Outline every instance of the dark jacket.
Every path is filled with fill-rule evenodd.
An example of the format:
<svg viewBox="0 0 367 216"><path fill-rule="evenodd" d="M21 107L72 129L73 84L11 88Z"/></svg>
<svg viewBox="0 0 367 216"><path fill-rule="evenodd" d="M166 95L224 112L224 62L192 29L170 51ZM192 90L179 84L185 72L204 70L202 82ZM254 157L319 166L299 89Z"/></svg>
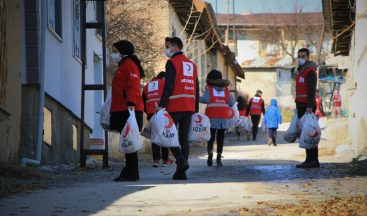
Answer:
<svg viewBox="0 0 367 216"><path fill-rule="evenodd" d="M170 96L171 96L173 90L176 77L176 72L174 66L171 61L167 61L166 66L165 65L166 71L165 84L163 92L159 105L159 107L166 107L167 104ZM196 87L196 95L195 108L195 112L198 112L199 108L199 96L200 98L199 91L199 81L197 78ZM178 55L183 55L183 52L176 52L171 58Z"/></svg>

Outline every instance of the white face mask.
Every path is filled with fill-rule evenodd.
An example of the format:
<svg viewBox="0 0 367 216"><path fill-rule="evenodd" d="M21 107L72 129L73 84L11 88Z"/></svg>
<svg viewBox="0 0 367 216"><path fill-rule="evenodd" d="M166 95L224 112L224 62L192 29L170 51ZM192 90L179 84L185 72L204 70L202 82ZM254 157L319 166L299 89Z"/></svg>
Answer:
<svg viewBox="0 0 367 216"><path fill-rule="evenodd" d="M113 62L117 63L121 61L122 57L119 53L112 53L111 56Z"/></svg>
<svg viewBox="0 0 367 216"><path fill-rule="evenodd" d="M165 51L165 55L169 58L173 57L172 56L172 54L170 48L167 48Z"/></svg>
<svg viewBox="0 0 367 216"><path fill-rule="evenodd" d="M301 66L305 64L306 60L303 58L298 58L298 65Z"/></svg>

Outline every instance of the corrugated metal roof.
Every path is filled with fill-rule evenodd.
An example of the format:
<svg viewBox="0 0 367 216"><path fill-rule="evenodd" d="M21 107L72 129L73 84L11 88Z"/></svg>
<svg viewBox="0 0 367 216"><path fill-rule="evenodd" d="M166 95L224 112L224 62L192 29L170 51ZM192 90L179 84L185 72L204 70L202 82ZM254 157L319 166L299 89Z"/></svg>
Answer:
<svg viewBox="0 0 367 216"><path fill-rule="evenodd" d="M282 58L280 57L265 57L251 60L247 60L243 62L242 61L241 67L244 68L264 68L283 67L291 67L295 65L293 64L292 63L292 58L291 58L288 56Z"/></svg>
<svg viewBox="0 0 367 216"><path fill-rule="evenodd" d="M229 24L232 25L235 23L235 25L243 26L266 25L275 25L279 26L294 25L323 25L324 20L323 19L323 14L320 12L315 12L313 13L272 13L250 14L234 14L236 15L230 14L229 17ZM227 14L217 14L217 21L218 25L227 25Z"/></svg>

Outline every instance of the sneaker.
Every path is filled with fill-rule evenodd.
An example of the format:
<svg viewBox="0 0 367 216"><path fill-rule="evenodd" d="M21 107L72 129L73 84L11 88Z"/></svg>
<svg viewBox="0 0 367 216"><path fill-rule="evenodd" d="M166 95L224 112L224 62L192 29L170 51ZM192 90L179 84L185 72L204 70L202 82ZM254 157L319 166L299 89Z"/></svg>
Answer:
<svg viewBox="0 0 367 216"><path fill-rule="evenodd" d="M155 160L154 162L153 160L153 164L152 167L157 168L159 167L159 161Z"/></svg>
<svg viewBox="0 0 367 216"><path fill-rule="evenodd" d="M168 166L173 164L174 162L172 159L168 158L167 160L163 160L163 166Z"/></svg>

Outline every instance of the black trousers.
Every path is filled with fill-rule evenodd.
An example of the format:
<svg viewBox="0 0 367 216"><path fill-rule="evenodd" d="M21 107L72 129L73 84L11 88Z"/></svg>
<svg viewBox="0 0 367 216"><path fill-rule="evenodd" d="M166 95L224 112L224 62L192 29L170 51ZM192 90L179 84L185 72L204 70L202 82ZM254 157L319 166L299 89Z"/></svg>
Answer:
<svg viewBox="0 0 367 216"><path fill-rule="evenodd" d="M138 179L139 179L138 157L137 151L133 153L127 153L125 154L126 162L125 166L121 171L120 176L124 176L125 178ZM110 127L112 130L116 130L120 132L121 132L127 121L129 117L130 116L129 111L123 111L119 112L111 113L110 120ZM143 122L143 112L141 111L136 111L135 109L135 114L138 126L140 131L142 130Z"/></svg>
<svg viewBox="0 0 367 216"><path fill-rule="evenodd" d="M314 161L319 162L318 157L318 147L316 147L312 149L306 149L306 162L312 162ZM307 107L299 104L298 103L296 107L297 109L299 119L301 119L304 114L306 113ZM315 114L316 107L315 108L314 106L313 111Z"/></svg>
<svg viewBox="0 0 367 216"><path fill-rule="evenodd" d="M181 149L178 147L174 148L170 148L171 151L176 159L176 160L182 157L183 157L187 160L188 160L189 154L189 143L188 139L191 122L192 114L194 113L190 112L172 112L168 114L170 114L175 124L178 128L178 137Z"/></svg>
<svg viewBox="0 0 367 216"><path fill-rule="evenodd" d="M154 143L152 143L152 148L153 160L155 161L159 161L160 159L167 160L168 160L169 150L169 149L164 147L160 147L160 146ZM151 114L147 116L148 121L150 120L153 115L154 114ZM161 153L162 151L162 155Z"/></svg>
<svg viewBox="0 0 367 216"><path fill-rule="evenodd" d="M259 123L260 123L261 115L251 115L251 120L253 125L252 130L253 139L255 140L257 136Z"/></svg>
<svg viewBox="0 0 367 216"><path fill-rule="evenodd" d="M268 128L268 135L271 140L272 138L273 143L276 144L277 130L277 128Z"/></svg>
<svg viewBox="0 0 367 216"><path fill-rule="evenodd" d="M216 137L217 147L217 154L221 154L223 150L224 139L225 135L225 129L218 129L212 128L210 129L211 135L211 137L207 144L207 147L208 153L213 153L213 147L215 139Z"/></svg>

